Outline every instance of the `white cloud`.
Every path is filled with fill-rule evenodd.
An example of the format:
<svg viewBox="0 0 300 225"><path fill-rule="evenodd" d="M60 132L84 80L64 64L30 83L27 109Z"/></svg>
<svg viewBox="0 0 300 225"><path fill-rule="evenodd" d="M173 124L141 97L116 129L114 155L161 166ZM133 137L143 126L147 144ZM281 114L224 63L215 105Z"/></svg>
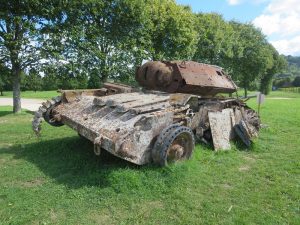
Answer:
<svg viewBox="0 0 300 225"><path fill-rule="evenodd" d="M291 39L283 39L279 40L271 41L271 43L281 54L290 55L299 55L300 53L300 35L296 36Z"/></svg>
<svg viewBox="0 0 300 225"><path fill-rule="evenodd" d="M241 3L243 1L241 0L227 0L228 4L231 5L237 5Z"/></svg>
<svg viewBox="0 0 300 225"><path fill-rule="evenodd" d="M259 4L271 1L273 0L227 0L227 3L230 5L235 6L233 5L238 5L246 2L254 4Z"/></svg>
<svg viewBox="0 0 300 225"><path fill-rule="evenodd" d="M258 27L260 27L266 35L277 34L284 36L292 35L300 32L300 6L292 4L296 0L290 0L282 1L276 0L269 5L263 14L254 19L253 23Z"/></svg>
<svg viewBox="0 0 300 225"><path fill-rule="evenodd" d="M299 39L300 35L300 7L299 0L272 0L268 5L264 12L259 16L253 20L254 25L262 29L263 33L269 36L271 35L279 37L277 40L271 40L271 43L277 48L280 53L287 54L300 54L300 43Z"/></svg>

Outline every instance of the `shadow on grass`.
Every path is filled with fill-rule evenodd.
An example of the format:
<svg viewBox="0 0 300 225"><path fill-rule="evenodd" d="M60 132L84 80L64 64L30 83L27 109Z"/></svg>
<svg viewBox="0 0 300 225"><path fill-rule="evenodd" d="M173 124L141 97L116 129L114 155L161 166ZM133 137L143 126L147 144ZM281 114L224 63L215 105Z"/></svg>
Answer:
<svg viewBox="0 0 300 225"><path fill-rule="evenodd" d="M0 117L7 116L5 115L13 114L13 112L11 111L0 111Z"/></svg>
<svg viewBox="0 0 300 225"><path fill-rule="evenodd" d="M49 140L43 140L43 138L38 141L24 145L17 145L0 149L0 156L6 154L13 155L13 159L17 159L25 160L33 164L43 173L59 184L63 184L69 188L74 189L93 186L103 188L110 187L116 190L117 192L139 188L146 187L150 189L156 185L163 189L173 187L184 181L187 176L188 167L196 161L187 161L166 167L162 168L150 165L138 166L112 155L104 150L102 151L100 156L95 156L93 152L93 144L89 141L83 138L75 136L72 137L60 138ZM208 152L212 151L211 145L199 144L200 149ZM243 150L242 146L238 146ZM23 169L22 165L19 166Z"/></svg>
<svg viewBox="0 0 300 225"><path fill-rule="evenodd" d="M13 115L13 113L14 115L13 110L11 106L11 111L0 111L0 117L3 117L9 115ZM33 115L34 113L34 112L24 109L22 109L20 113L14 114L16 115L25 114L29 114Z"/></svg>
<svg viewBox="0 0 300 225"><path fill-rule="evenodd" d="M111 186L113 182L123 182L130 177L132 172L134 173L142 179L146 176L151 176L160 177L171 182L173 174L172 168L161 168L154 166L138 166L114 156L104 150L102 151L100 156L95 156L93 152L93 144L84 138L80 138L75 136L76 137L71 137L44 141L44 140L22 146L15 146L0 149L0 154L13 154L15 159L23 159L34 164L47 176L51 177L57 182L74 189L86 186L97 186L102 188ZM115 173L116 179L110 176Z"/></svg>

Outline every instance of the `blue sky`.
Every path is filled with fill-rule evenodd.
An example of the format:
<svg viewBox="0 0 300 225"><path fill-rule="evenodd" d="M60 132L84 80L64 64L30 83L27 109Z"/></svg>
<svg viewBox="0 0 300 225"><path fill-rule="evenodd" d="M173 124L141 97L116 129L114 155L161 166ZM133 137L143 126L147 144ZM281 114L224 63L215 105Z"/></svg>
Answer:
<svg viewBox="0 0 300 225"><path fill-rule="evenodd" d="M215 12L223 15L226 20L237 20L243 22L252 22L256 27L260 28L267 38L281 54L300 56L300 0L176 0L178 4L189 5L194 12Z"/></svg>
<svg viewBox="0 0 300 225"><path fill-rule="evenodd" d="M230 5L227 1L221 0L177 0L177 3L185 5L190 5L192 8L194 12L216 12L222 14L226 20L230 20L235 19L242 22L250 22L253 20L262 13L267 4L266 2L263 4L254 3L248 2L242 3L244 4Z"/></svg>

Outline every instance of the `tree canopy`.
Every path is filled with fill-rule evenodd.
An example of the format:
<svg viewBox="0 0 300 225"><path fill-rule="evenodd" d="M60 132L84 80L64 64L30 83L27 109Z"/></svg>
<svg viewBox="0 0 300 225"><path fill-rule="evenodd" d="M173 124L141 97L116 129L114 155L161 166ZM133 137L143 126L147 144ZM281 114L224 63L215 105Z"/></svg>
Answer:
<svg viewBox="0 0 300 225"><path fill-rule="evenodd" d="M190 60L222 66L228 71L239 86L244 88L245 92L255 84L262 92L267 93L272 82L273 75L283 70L286 65L285 60L266 39L262 32L251 24L234 21L225 21L221 15L213 13L193 13L188 6L178 5L175 0L101 0L55 1L19 0L1 1L0 16L0 63L9 71L8 80L12 84L14 96L14 112L20 111L20 92L21 86L32 89L42 89L46 90L60 88L68 89L92 87L96 88L108 79L112 79L129 83L134 81L134 70L136 66L141 64L143 59L152 60ZM1 74L0 87L4 87L4 75ZM31 80L30 85L25 85L26 81Z"/></svg>
<svg viewBox="0 0 300 225"><path fill-rule="evenodd" d="M13 111L18 113L21 109L20 92L22 71L30 69L31 67L38 66L41 59L42 59L41 50L43 43L47 38L46 32L48 27L49 27L57 21L62 19L62 15L59 12L60 4L53 1L21 0L14 0L10 1L1 1L0 16L0 63L5 65L10 69L13 89L13 102L14 104Z"/></svg>

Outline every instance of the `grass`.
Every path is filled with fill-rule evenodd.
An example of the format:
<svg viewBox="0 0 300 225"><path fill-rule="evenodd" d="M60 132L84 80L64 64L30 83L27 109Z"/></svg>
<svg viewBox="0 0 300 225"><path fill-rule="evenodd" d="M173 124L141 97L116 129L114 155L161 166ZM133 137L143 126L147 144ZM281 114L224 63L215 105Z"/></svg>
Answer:
<svg viewBox="0 0 300 225"><path fill-rule="evenodd" d="M22 91L21 94L21 98L25 98L42 99L49 99L51 98L59 95L56 90L52 90L54 91L36 91L38 92L30 91ZM5 91L4 93L3 91L3 96L0 96L0 98L3 97L12 97L13 95L12 91Z"/></svg>
<svg viewBox="0 0 300 225"><path fill-rule="evenodd" d="M300 224L300 110L300 95L288 100L278 99L267 100L262 106L261 113L262 120L268 127L261 130L260 136L255 142L252 149L247 150L234 147L231 151L216 153L202 145L198 145L191 160L173 165L166 168L159 168L151 166L136 166L105 153L98 157L94 156L91 143L78 137L76 133L67 127L55 128L43 123L42 137L38 140L32 133L30 124L32 115L26 112L16 115L11 114L11 107L0 107L0 224L240 224ZM255 100L251 99L248 103L255 108Z"/></svg>
<svg viewBox="0 0 300 225"><path fill-rule="evenodd" d="M59 93L55 90L51 91L36 91L38 92L30 91L23 91L21 92L21 96L22 98L41 99L51 99L51 98L59 95ZM266 97L288 97L295 98L299 97L299 93L290 92L280 91L273 91ZM0 96L0 98L3 97L9 97L9 98L13 96L12 91L5 91L4 93L3 91L3 96ZM248 93L249 97L250 95L254 95L258 92L256 91L249 91ZM244 93L242 89L238 90L239 96L243 96ZM235 97L236 96L234 92L233 97ZM226 95L222 94L225 96L228 96Z"/></svg>

